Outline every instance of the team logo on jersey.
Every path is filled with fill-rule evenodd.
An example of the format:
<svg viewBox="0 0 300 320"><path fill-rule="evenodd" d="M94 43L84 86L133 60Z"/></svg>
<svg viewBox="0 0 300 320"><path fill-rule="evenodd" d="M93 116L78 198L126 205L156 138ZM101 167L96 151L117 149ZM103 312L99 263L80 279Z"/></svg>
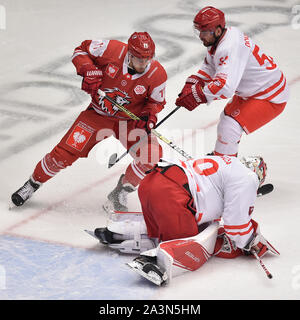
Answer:
<svg viewBox="0 0 300 320"><path fill-rule="evenodd" d="M66 142L66 144L79 151L82 151L84 147L87 143L92 135L92 131L87 129L80 121L75 127L69 136Z"/></svg>
<svg viewBox="0 0 300 320"><path fill-rule="evenodd" d="M114 78L116 75L119 69L118 67L110 63L111 64L108 64L105 71L108 76L112 78Z"/></svg>
<svg viewBox="0 0 300 320"><path fill-rule="evenodd" d="M219 59L220 63L219 61L219 66L224 65L226 65L226 61L228 58L228 56L224 57L222 57Z"/></svg>
<svg viewBox="0 0 300 320"><path fill-rule="evenodd" d="M112 89L106 89L104 90L107 95L111 98L118 104L122 106L125 106L131 103L128 99L130 99L130 96L124 91L122 91L118 88L116 87ZM109 101L103 97L100 97L99 102L99 107L100 105L102 111L109 114L113 116L114 115L119 111L118 108Z"/></svg>
<svg viewBox="0 0 300 320"><path fill-rule="evenodd" d="M146 90L146 89L145 87L141 85L137 85L134 89L134 92L138 95L139 95L143 94Z"/></svg>

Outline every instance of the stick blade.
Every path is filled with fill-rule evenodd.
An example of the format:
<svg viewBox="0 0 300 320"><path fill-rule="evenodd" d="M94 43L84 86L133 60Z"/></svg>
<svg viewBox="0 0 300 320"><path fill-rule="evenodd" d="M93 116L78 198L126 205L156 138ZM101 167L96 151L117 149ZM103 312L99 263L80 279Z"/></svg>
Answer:
<svg viewBox="0 0 300 320"><path fill-rule="evenodd" d="M115 153L111 155L109 159L108 168L110 168L116 163L117 157L117 153Z"/></svg>
<svg viewBox="0 0 300 320"><path fill-rule="evenodd" d="M257 192L257 196L259 197L267 194L272 192L274 189L274 188L273 184L265 184L258 188Z"/></svg>

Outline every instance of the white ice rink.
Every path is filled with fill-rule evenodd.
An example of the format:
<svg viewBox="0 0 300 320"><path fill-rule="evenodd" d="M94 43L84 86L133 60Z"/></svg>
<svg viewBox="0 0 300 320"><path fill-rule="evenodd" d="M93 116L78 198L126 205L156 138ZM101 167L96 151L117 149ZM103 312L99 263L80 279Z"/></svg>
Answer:
<svg viewBox="0 0 300 320"><path fill-rule="evenodd" d="M300 154L299 144L300 130L300 2L287 0L245 1L147 0L79 0L0 0L0 261L0 299L114 299L281 299L300 299L300 176L298 167ZM287 77L291 94L290 100L284 112L272 122L249 136L243 136L240 146L240 155L262 154L268 165L268 181L276 186L273 193L257 199L254 216L261 226L262 233L281 253L280 257L266 256L264 260L274 277L271 281L267 278L256 260L243 257L231 260L213 258L198 270L175 279L166 287L156 287L129 270L124 264L134 256L121 255L102 246L82 230L104 226L106 218L101 206L130 161L130 157L126 157L111 169L107 168L108 157L115 152L121 154L124 150L112 138L94 148L87 159L81 159L49 181L22 207L8 211L10 195L28 179L38 161L54 147L77 116L89 104L89 96L80 90L81 80L77 75L70 59L74 48L86 39L119 39L125 41L133 31L148 31L157 44L157 58L166 68L169 78L167 86L167 104L159 120L174 108L174 101L186 78L200 67L206 49L193 35L192 20L199 8L210 4L224 10L229 25L237 26L253 38L263 49L266 54L271 55ZM192 111L179 110L159 130L190 154L200 156L213 149L216 136L216 124L226 101L219 101ZM130 195L130 209L139 210L137 193ZM177 156L167 145L162 145L167 155Z"/></svg>

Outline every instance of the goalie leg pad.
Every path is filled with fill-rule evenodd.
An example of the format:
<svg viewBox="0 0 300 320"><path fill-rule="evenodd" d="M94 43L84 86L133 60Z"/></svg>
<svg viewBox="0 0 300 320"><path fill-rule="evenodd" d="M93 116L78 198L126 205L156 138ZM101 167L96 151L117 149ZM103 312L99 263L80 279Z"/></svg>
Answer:
<svg viewBox="0 0 300 320"><path fill-rule="evenodd" d="M181 239L162 242L157 249L157 261L159 266L166 270L169 281L174 277L178 276L188 271L194 271L201 267L213 254L216 241L219 222L214 222L196 236Z"/></svg>

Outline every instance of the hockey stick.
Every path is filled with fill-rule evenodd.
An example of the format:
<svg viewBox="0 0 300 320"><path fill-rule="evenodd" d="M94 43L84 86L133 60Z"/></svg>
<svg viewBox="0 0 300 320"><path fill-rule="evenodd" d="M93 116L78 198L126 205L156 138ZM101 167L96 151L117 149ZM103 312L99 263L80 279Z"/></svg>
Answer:
<svg viewBox="0 0 300 320"><path fill-rule="evenodd" d="M262 268L266 274L269 279L272 279L273 277L272 275L266 267L262 261L262 260L257 254L255 251L256 250L252 250L251 252L254 256L259 262Z"/></svg>
<svg viewBox="0 0 300 320"><path fill-rule="evenodd" d="M152 129L151 132L158 138L164 142L168 145L173 149L179 153L184 157L187 159L192 159L192 157L179 147L177 146L171 141L159 133L154 129ZM107 96L105 92L99 89L98 91L99 95L105 98L118 108L118 109L122 111L130 117L131 119L136 120L142 120L130 111L121 105L108 96Z"/></svg>
<svg viewBox="0 0 300 320"><path fill-rule="evenodd" d="M109 159L108 168L110 168L118 162L129 153L135 151L135 150L139 144L141 142L147 137L149 136L150 132L144 136L137 142L128 149L119 157L118 158L117 153L112 154ZM165 121L181 107L179 106L172 111L164 118L159 122L157 123L156 128L158 127Z"/></svg>

